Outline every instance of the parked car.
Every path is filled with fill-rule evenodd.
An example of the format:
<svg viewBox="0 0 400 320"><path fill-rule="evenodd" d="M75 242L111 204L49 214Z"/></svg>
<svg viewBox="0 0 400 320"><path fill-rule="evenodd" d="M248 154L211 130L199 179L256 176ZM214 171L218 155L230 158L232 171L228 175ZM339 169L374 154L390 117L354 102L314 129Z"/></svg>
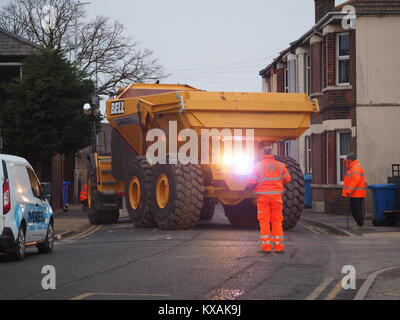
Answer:
<svg viewBox="0 0 400 320"><path fill-rule="evenodd" d="M45 197L38 179L33 169L27 160L15 156L0 154L0 182L2 186L0 193L0 252L13 255L16 260L22 260L25 255L25 251L26 247L36 246L40 253L48 253L52 252L54 243L54 219L51 207Z"/></svg>

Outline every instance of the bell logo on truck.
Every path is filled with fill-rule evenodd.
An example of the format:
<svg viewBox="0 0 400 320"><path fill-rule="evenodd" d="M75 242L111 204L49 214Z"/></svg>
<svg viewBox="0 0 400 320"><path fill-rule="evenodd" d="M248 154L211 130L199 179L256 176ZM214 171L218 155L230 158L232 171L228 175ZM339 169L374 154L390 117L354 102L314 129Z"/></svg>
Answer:
<svg viewBox="0 0 400 320"><path fill-rule="evenodd" d="M124 101L114 101L116 102L112 102L111 106L111 110L110 114L113 115L115 115L124 114L125 110L124 105Z"/></svg>

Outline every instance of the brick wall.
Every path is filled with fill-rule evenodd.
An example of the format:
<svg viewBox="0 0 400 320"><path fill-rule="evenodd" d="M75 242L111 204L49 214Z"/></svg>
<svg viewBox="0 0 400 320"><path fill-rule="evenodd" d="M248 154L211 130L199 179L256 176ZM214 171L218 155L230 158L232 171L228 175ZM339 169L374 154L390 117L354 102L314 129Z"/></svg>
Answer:
<svg viewBox="0 0 400 320"><path fill-rule="evenodd" d="M370 12L400 12L400 1L398 0L355 0L353 4L355 6L357 14L359 15L364 14Z"/></svg>
<svg viewBox="0 0 400 320"><path fill-rule="evenodd" d="M277 92L283 93L284 91L284 69L278 69L277 71L276 69L277 79Z"/></svg>
<svg viewBox="0 0 400 320"><path fill-rule="evenodd" d="M322 87L321 84L322 79L321 76L321 72L322 68L321 64L322 60L322 42L318 42L311 45L311 67L312 79L311 88L313 93L317 93L321 92Z"/></svg>
<svg viewBox="0 0 400 320"><path fill-rule="evenodd" d="M349 200L346 198L342 197L342 189L340 188L330 188L326 190L325 195L325 213L330 214L349 214L350 210Z"/></svg>

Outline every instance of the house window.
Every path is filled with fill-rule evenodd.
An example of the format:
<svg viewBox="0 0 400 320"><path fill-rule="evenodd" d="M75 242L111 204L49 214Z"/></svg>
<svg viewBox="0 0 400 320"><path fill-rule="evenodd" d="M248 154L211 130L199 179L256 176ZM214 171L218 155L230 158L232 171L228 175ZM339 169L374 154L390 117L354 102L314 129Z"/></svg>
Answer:
<svg viewBox="0 0 400 320"><path fill-rule="evenodd" d="M288 68L285 68L284 71L284 92L287 93L289 92L289 77Z"/></svg>
<svg viewBox="0 0 400 320"><path fill-rule="evenodd" d="M311 142L311 136L307 136L306 138L305 136L305 169L306 173L312 173L312 161Z"/></svg>
<svg viewBox="0 0 400 320"><path fill-rule="evenodd" d="M341 33L337 35L336 48L336 75L337 85L349 85L349 75L350 55L349 48L350 46L349 33Z"/></svg>
<svg viewBox="0 0 400 320"><path fill-rule="evenodd" d="M22 76L22 71L21 64L17 63L0 63L0 83L12 82L12 79L17 78Z"/></svg>
<svg viewBox="0 0 400 320"><path fill-rule="evenodd" d="M284 155L288 157L289 155L290 157L290 141L284 141Z"/></svg>
<svg viewBox="0 0 400 320"><path fill-rule="evenodd" d="M304 91L308 94L311 94L311 58L310 54L306 54L305 57L305 86L306 90Z"/></svg>
<svg viewBox="0 0 400 320"><path fill-rule="evenodd" d="M344 166L344 161L347 156L350 152L350 147L351 135L350 131L338 131L337 134L336 138L337 154L337 184L343 184L344 178L344 177L346 170Z"/></svg>

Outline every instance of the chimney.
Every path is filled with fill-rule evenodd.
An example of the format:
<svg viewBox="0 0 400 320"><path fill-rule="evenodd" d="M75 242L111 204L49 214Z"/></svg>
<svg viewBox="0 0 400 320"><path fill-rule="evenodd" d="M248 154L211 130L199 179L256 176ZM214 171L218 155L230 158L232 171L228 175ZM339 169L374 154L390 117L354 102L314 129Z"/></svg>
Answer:
<svg viewBox="0 0 400 320"><path fill-rule="evenodd" d="M332 11L335 7L335 0L314 0L315 2L315 23L317 23L328 13Z"/></svg>

